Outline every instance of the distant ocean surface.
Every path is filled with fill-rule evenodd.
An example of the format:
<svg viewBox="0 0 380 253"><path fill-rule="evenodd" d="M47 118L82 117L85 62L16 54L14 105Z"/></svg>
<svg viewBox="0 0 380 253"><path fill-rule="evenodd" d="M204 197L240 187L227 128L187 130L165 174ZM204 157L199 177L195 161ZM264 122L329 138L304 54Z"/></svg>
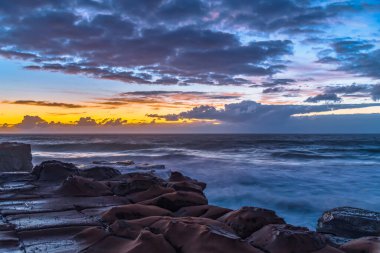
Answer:
<svg viewBox="0 0 380 253"><path fill-rule="evenodd" d="M50 159L72 162L80 166L87 166L93 162L101 160L112 161L133 160L137 163L165 164L167 169L158 173L169 174L169 170L177 170L207 183L206 193L210 203L235 209L244 206L254 206L273 209L289 223L314 228L318 218L324 210L340 206L351 206L380 211L380 135L0 135L0 142L14 141L32 144L33 160L35 164Z"/></svg>

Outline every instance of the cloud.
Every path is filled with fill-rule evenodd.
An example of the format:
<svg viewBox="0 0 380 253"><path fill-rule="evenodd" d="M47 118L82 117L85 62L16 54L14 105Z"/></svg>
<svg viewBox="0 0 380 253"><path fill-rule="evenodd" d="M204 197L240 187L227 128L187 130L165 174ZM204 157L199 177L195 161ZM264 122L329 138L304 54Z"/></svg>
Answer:
<svg viewBox="0 0 380 253"><path fill-rule="evenodd" d="M355 74L359 76L363 76L370 77L374 79L380 79L380 75L379 71L380 65L380 49L376 45L369 41L365 40L342 39L335 42L330 45L331 49L329 50L324 50L320 52L318 62L322 63L337 64L338 66L337 70L344 71Z"/></svg>
<svg viewBox="0 0 380 253"><path fill-rule="evenodd" d="M327 102L333 102L338 103L336 102L341 102L342 99L337 96L336 94L332 93L324 93L326 94L321 94L311 97L307 98L305 101L305 102L310 103Z"/></svg>
<svg viewBox="0 0 380 253"><path fill-rule="evenodd" d="M225 104L223 109L217 109L215 106L203 105L195 107L190 110L175 114L160 115L156 114L148 114L147 116L154 118L161 118L170 121L175 121L181 119L198 119L219 120L225 122L237 123L246 122L257 122L262 121L267 123L276 121L280 122L285 119L289 119L293 114L302 114L314 112L330 111L334 109L361 108L371 106L378 106L379 104L356 105L354 104L339 104L335 105L331 104L321 105L314 105L310 106L306 105L268 105L255 102L256 101L247 100L237 103Z"/></svg>
<svg viewBox="0 0 380 253"><path fill-rule="evenodd" d="M2 101L2 103L10 104L25 105L41 106L50 107L58 107L74 109L77 108L83 108L87 106L77 105L79 104L64 103L52 102L44 101L26 100L17 100L15 101Z"/></svg>
<svg viewBox="0 0 380 253"><path fill-rule="evenodd" d="M353 97L369 97L375 101L380 100L380 84L358 84L354 83L350 85L336 85L328 86L324 88L325 93L309 98L307 102L313 102L311 101L320 102L317 100L324 101L322 100L329 101L334 101L338 102L342 100L335 94L341 94L342 96ZM322 98L328 98L326 99L320 99Z"/></svg>
<svg viewBox="0 0 380 253"><path fill-rule="evenodd" d="M56 122L53 121L49 122L43 119L39 116L25 115L23 119L20 123L14 125L6 124L3 125L3 128L12 129L21 129L25 130L38 129L70 129L91 128L118 127L123 126L127 124L127 120L120 118L112 119L114 118L108 118L98 121L90 117L81 117L76 121L72 123L68 123Z"/></svg>
<svg viewBox="0 0 380 253"><path fill-rule="evenodd" d="M266 76L275 74L287 68L281 58L292 53L292 42L288 40L269 40L242 42L238 35L225 29L216 29L214 23L206 18L216 12L224 12L230 4L228 0L219 4L196 0L146 1L131 0L127 1L112 0L108 1L98 1L78 0L65 5L58 3L48 3L44 1L37 1L33 4L22 1L7 2L0 7L1 17L0 56L21 59L31 62L26 68L32 70L60 71L69 74L81 74L96 78L143 84L176 84L187 85L195 83L202 83L214 85L235 85L248 84L251 82L244 76ZM246 2L246 6L252 5Z"/></svg>
<svg viewBox="0 0 380 253"><path fill-rule="evenodd" d="M356 109L365 108L371 106L380 106L380 104L369 104L365 105L347 104L304 105L267 105L251 101L241 101L243 102L227 104L222 109L218 109L212 106L204 105L195 107L190 110L175 114L160 115L154 114L146 115L153 118L165 119L168 121L187 120L215 120L221 122L220 127L226 131L268 133L274 132L279 133L329 133L372 132L380 132L380 118L378 114L370 115L330 115L307 117L295 117L292 115L319 112L323 112L341 109Z"/></svg>
<svg viewBox="0 0 380 253"><path fill-rule="evenodd" d="M166 106L170 104L180 105L193 104L197 101L217 101L234 100L238 99L243 95L240 93L214 92L185 91L173 91L153 90L151 91L142 91L126 92L120 93L115 96L110 97L99 98L92 102L99 105L120 106L129 104L134 103L158 105L162 106Z"/></svg>
<svg viewBox="0 0 380 253"><path fill-rule="evenodd" d="M34 116L26 115L20 123L16 125L17 128L26 129L39 128L43 128L48 126L48 122L44 120L40 117L38 116Z"/></svg>

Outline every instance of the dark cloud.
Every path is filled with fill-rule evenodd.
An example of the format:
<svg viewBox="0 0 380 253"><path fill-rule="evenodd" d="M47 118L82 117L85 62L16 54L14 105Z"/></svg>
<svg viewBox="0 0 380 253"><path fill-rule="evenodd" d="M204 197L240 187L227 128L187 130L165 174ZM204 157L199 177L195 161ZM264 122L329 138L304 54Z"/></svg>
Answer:
<svg viewBox="0 0 380 253"><path fill-rule="evenodd" d="M357 84L355 83L351 85L337 85L329 86L325 88L325 94L322 95L335 94L342 94L343 96L356 97L369 97L373 100L375 101L380 100L380 84Z"/></svg>
<svg viewBox="0 0 380 253"><path fill-rule="evenodd" d="M155 118L165 119L169 121L176 121L182 119L217 120L238 125L241 124L259 124L264 127L269 127L273 124L277 124L281 128L289 120L293 119L292 115L326 111L338 109L361 108L371 106L379 106L379 104L372 104L362 105L348 104L326 105L314 105L310 106L304 105L267 105L251 101L241 101L243 102L226 104L223 109L218 109L212 106L204 105L196 107L188 111L185 111L178 114L159 115L155 114L146 115Z"/></svg>
<svg viewBox="0 0 380 253"><path fill-rule="evenodd" d="M341 102L342 99L339 97L334 93L324 93L326 94L321 94L311 97L310 97L305 100L305 102L310 103L328 102L332 102L336 103Z"/></svg>
<svg viewBox="0 0 380 253"><path fill-rule="evenodd" d="M44 120L40 117L38 116L34 116L26 115L20 123L16 125L17 128L26 129L39 128L48 126L48 122Z"/></svg>
<svg viewBox="0 0 380 253"><path fill-rule="evenodd" d="M207 17L215 12L221 12L229 3L216 4L198 0L142 1L131 0L127 1L89 1L79 0L65 4L53 2L37 1L33 4L23 1L6 1L0 8L4 16L0 21L0 55L9 58L16 58L35 62L26 69L37 70L59 71L70 74L82 74L97 78L122 81L128 83L182 85L197 83L216 85L238 85L251 83L243 76L263 76L272 75L286 69L285 63L281 61L282 57L292 53L292 42L287 40L252 41L242 44L237 35L229 32L215 29L211 22L207 21Z"/></svg>
<svg viewBox="0 0 380 253"><path fill-rule="evenodd" d="M127 120L120 118L112 119L114 118L107 118L100 121L96 121L96 120L90 117L82 117L73 123L67 123L55 122L53 121L49 122L45 120L38 116L25 115L21 122L12 126L8 124L4 124L3 127L9 129L16 128L28 130L29 129L62 128L90 128L113 127L118 127L123 126L127 124Z"/></svg>
<svg viewBox="0 0 380 253"><path fill-rule="evenodd" d="M262 93L266 94L275 93L280 93L285 91L286 89L282 87L275 87L271 88L267 88L262 91Z"/></svg>
<svg viewBox="0 0 380 253"><path fill-rule="evenodd" d="M15 101L2 101L2 103L12 104L25 105L42 106L49 107L53 107L72 108L70 109L79 108L83 108L88 106L77 105L79 104L64 103L52 102L44 101L26 100L17 100Z"/></svg>
<svg viewBox="0 0 380 253"><path fill-rule="evenodd" d="M103 98L98 98L94 103L96 104L114 106L119 106L126 105L131 103L152 104L159 104L163 106L167 106L167 104L174 104L178 105L188 103L192 103L196 100L216 100L214 101L223 100L232 100L240 98L242 95L239 93L228 93L208 92L186 91L170 91L155 90L151 91L143 91L125 92L121 93L116 96Z"/></svg>
<svg viewBox="0 0 380 253"><path fill-rule="evenodd" d="M333 43L330 50L324 50L320 52L318 62L324 63L337 64L338 66L337 70L344 71L358 75L363 76L370 77L374 79L380 79L380 72L378 71L380 67L380 49L376 45L369 41L362 40L342 39L344 40L339 40Z"/></svg>

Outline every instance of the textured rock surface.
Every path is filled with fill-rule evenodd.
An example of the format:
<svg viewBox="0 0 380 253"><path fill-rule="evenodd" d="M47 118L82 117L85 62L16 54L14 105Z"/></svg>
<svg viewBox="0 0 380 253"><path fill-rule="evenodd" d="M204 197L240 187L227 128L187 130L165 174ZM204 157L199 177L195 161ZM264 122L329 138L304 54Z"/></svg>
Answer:
<svg viewBox="0 0 380 253"><path fill-rule="evenodd" d="M274 211L269 210L260 208L250 207L242 207L241 209L227 213L222 217L217 219L225 223L233 229L239 237L245 238L249 236L253 233L257 231L266 225L271 224L285 224L284 220L276 215Z"/></svg>
<svg viewBox="0 0 380 253"><path fill-rule="evenodd" d="M379 253L380 251L380 237L363 237L365 238L356 239L349 242L345 244L340 247L344 252L349 253Z"/></svg>
<svg viewBox="0 0 380 253"><path fill-rule="evenodd" d="M378 238L365 238L347 243L341 246L332 247L324 235L307 229L284 224L284 220L270 210L252 207L244 207L235 211L220 207L209 205L204 193L206 184L185 176L178 172L173 172L167 181L150 173L133 173L123 174L110 167L96 167L88 169L79 169L72 164L55 161L46 161L35 167L31 173L0 173L0 252L110 252L114 253L121 252L144 253L149 252L172 253L246 253L355 253L360 252L377 253Z"/></svg>
<svg viewBox="0 0 380 253"><path fill-rule="evenodd" d="M361 209L357 208L347 207L340 207L324 212L321 218L318 220L317 231L332 234L336 236L351 238L357 238L367 236L375 236L380 235L380 213Z"/></svg>
<svg viewBox="0 0 380 253"><path fill-rule="evenodd" d="M6 172L25 171L29 171L33 168L32 162L31 147L29 144L15 143L0 143L0 172Z"/></svg>

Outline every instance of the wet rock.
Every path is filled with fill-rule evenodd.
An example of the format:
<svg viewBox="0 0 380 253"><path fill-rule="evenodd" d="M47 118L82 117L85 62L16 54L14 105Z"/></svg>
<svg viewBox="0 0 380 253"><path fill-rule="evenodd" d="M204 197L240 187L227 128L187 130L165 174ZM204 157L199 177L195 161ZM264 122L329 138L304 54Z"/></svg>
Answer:
<svg viewBox="0 0 380 253"><path fill-rule="evenodd" d="M45 229L31 230L19 232L18 235L23 244L24 250L21 252L36 252L61 253L78 252L78 243L73 237L78 233L89 227L83 226L72 226L70 227L61 227Z"/></svg>
<svg viewBox="0 0 380 253"><path fill-rule="evenodd" d="M356 239L344 244L339 248L342 250L347 253L379 253L380 251L380 237L364 237L362 238Z"/></svg>
<svg viewBox="0 0 380 253"><path fill-rule="evenodd" d="M154 205L174 212L178 210L183 207L194 206L204 205L208 204L208 203L207 199L203 196L202 195L191 192L174 192L170 193L164 194L153 199L141 202L141 204L150 205Z"/></svg>
<svg viewBox="0 0 380 253"><path fill-rule="evenodd" d="M84 177L91 178L97 180L105 180L113 178L117 176L121 175L120 171L111 167L107 167L97 166L98 167L94 167L82 170L79 171L79 175Z"/></svg>
<svg viewBox="0 0 380 253"><path fill-rule="evenodd" d="M141 202L155 198L164 194L175 192L175 189L163 187L159 185L152 185L152 186L147 189L148 190L133 193L126 195L126 197L129 201L133 203L137 203Z"/></svg>
<svg viewBox="0 0 380 253"><path fill-rule="evenodd" d="M247 240L255 247L259 248L266 252L275 253L341 253L343 252L328 245L327 246L326 238L322 235L302 227L297 227L285 224L270 224L272 225L267 225L251 235Z"/></svg>
<svg viewBox="0 0 380 253"><path fill-rule="evenodd" d="M144 173L131 173L129 174L123 175L115 178L115 180L121 180L116 183L112 183L112 190L114 194L121 196L125 196L125 195L141 191L144 191L155 185L159 185L163 183L163 180L160 179L150 174Z"/></svg>
<svg viewBox="0 0 380 253"><path fill-rule="evenodd" d="M85 196L92 197L101 196L112 195L112 193L109 188L109 187L102 183L97 181L79 176L70 176L66 179L65 179L60 187L57 191L61 194L68 196Z"/></svg>
<svg viewBox="0 0 380 253"><path fill-rule="evenodd" d="M200 217L212 219L216 219L232 211L231 209L224 208L216 206L208 205L202 205L200 206L196 206L184 207L178 210L175 214L176 216L181 217Z"/></svg>
<svg viewBox="0 0 380 253"><path fill-rule="evenodd" d="M342 237L353 238L357 238L367 236L375 236L380 235L380 213L357 208L347 207L340 207L324 212L323 216L318 220L317 231L319 232L331 234Z"/></svg>
<svg viewBox="0 0 380 253"><path fill-rule="evenodd" d="M128 204L130 205L126 205L113 207L107 211L102 215L102 220L107 222L107 223L111 224L118 219L127 220L139 219L151 216L172 216L171 212L165 209L160 208L155 206L151 206L136 204Z"/></svg>
<svg viewBox="0 0 380 253"><path fill-rule="evenodd" d="M95 218L86 215L79 212L75 210L71 210L67 211L57 212L52 212L36 213L28 214L8 215L6 218L9 224L12 224L15 230L20 231L32 230L52 228L57 227L85 226L97 226L101 225L99 221Z"/></svg>
<svg viewBox="0 0 380 253"><path fill-rule="evenodd" d="M201 187L201 188L203 191L206 187L206 183L198 181L189 177L183 175L182 173L174 171L173 173L172 171L170 177L168 181L171 182L189 182L197 185Z"/></svg>
<svg viewBox="0 0 380 253"><path fill-rule="evenodd" d="M160 217L149 217L144 219L129 221L119 221L111 226L112 231L119 236L130 238L136 235L140 228L140 229L144 228L156 234L162 234L164 237L177 252L186 253L204 253L217 252L224 253L237 252L258 253L262 253L262 251L252 246L248 243L242 240L237 236L233 232L229 227L222 223L214 220L202 218L192 218L188 217L184 218Z"/></svg>
<svg viewBox="0 0 380 253"><path fill-rule="evenodd" d="M81 252L101 253L108 252L119 252L138 253L149 252L172 253L176 253L176 251L165 239L162 235L157 235L152 233L148 231L141 231L138 237L133 240L115 236L110 235L99 241L95 243L86 249L82 250Z"/></svg>
<svg viewBox="0 0 380 253"><path fill-rule="evenodd" d="M234 211L228 213L218 219L220 221L224 222L234 230L240 237L245 238L249 236L266 225L271 224L285 224L285 221L281 218L277 216L275 212L267 209L252 207L242 207L241 209Z"/></svg>
<svg viewBox="0 0 380 253"><path fill-rule="evenodd" d="M32 171L32 174L36 176L38 180L51 182L54 181L61 181L65 180L68 176L77 175L79 175L79 171L78 169L74 164L70 163L66 163L54 160L50 160L52 161L47 161L43 162L39 165L35 166Z"/></svg>
<svg viewBox="0 0 380 253"><path fill-rule="evenodd" d="M29 171L33 168L32 162L31 147L29 144L25 144L13 142L0 143L0 171L3 172L25 171Z"/></svg>
<svg viewBox="0 0 380 253"><path fill-rule="evenodd" d="M80 210L84 209L93 208L122 205L130 203L126 198L122 197L114 196L86 197L60 197L56 197L31 199L20 199L14 200L0 201L0 213L4 215L22 214L29 213L53 212L69 210Z"/></svg>
<svg viewBox="0 0 380 253"><path fill-rule="evenodd" d="M139 164L135 166L135 169L142 170L162 170L166 168L165 165L157 164L148 164L144 163L146 164Z"/></svg>
<svg viewBox="0 0 380 253"><path fill-rule="evenodd" d="M126 160L122 161L117 161L116 164L118 165L129 166L135 164L134 161L130 160Z"/></svg>
<svg viewBox="0 0 380 253"><path fill-rule="evenodd" d="M177 191L190 191L198 193L203 195L203 191L202 187L197 184L192 183L192 182L185 181L182 181L178 182L169 182L166 186L174 189Z"/></svg>

